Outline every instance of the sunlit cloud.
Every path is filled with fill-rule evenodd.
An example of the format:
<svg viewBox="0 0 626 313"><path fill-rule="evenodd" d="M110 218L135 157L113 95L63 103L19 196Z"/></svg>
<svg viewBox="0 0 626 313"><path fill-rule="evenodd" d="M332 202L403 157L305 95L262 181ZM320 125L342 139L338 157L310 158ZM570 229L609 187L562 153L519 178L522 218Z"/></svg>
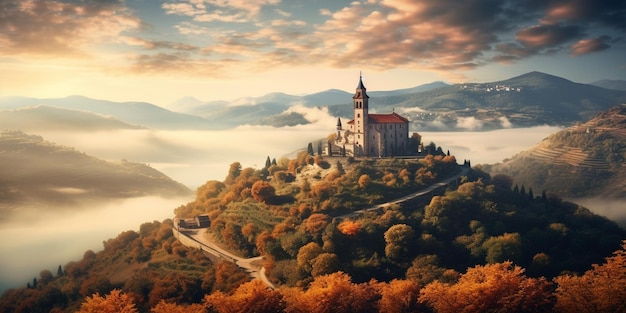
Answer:
<svg viewBox="0 0 626 313"><path fill-rule="evenodd" d="M558 45L574 39L582 35L581 27L575 26L549 25L536 25L519 31L516 35L516 40L529 47L534 48L543 48Z"/></svg>
<svg viewBox="0 0 626 313"><path fill-rule="evenodd" d="M193 20L200 22L210 22L215 21L239 23L246 23L257 17L262 7L270 5L277 5L281 0L261 0L257 1L233 0L187 0L174 3L169 2L161 5L166 14L180 15L193 17Z"/></svg>
<svg viewBox="0 0 626 313"><path fill-rule="evenodd" d="M493 63L513 64L527 60L537 55L576 55L596 53L621 47L626 26L626 12L618 1L566 0L532 1L524 4L511 0L460 1L450 0L373 0L348 2L342 5L306 2L285 2L278 0L168 0L161 4L128 3L120 0L100 0L86 1L56 0L24 1L11 0L0 2L0 56L27 58L27 54L39 57L92 57L92 67L100 73L116 75L126 74L167 77L241 77L245 75L308 66L338 70L357 67L377 71L387 71L397 69L422 71L461 82L467 73ZM154 16L139 14L137 6L156 5Z"/></svg>
<svg viewBox="0 0 626 313"><path fill-rule="evenodd" d="M24 54L63 57L87 54L89 49L92 45L115 41L116 36L125 31L140 29L143 23L120 1L99 1L73 2L54 0L45 0L15 1L9 0L0 2L0 41L3 45L0 55Z"/></svg>
<svg viewBox="0 0 626 313"><path fill-rule="evenodd" d="M607 36L602 36L602 37L590 39L585 39L581 40L574 44L571 48L571 55L580 55L605 50L611 48L610 44L606 43L611 39Z"/></svg>

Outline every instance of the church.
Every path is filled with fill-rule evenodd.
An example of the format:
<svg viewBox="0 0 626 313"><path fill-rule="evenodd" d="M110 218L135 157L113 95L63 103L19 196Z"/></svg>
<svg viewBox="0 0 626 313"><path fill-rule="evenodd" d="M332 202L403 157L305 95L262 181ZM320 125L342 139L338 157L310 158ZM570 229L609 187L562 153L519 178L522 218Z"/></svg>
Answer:
<svg viewBox="0 0 626 313"><path fill-rule="evenodd" d="M335 141L330 148L333 152L341 151L342 155L358 157L389 157L409 154L408 148L409 138L409 120L406 118L394 112L387 114L369 114L369 98L362 80L362 76L360 76L358 85L355 93L352 98L354 114L354 119L347 123L347 129L344 129L341 118L338 118L336 126L337 134Z"/></svg>

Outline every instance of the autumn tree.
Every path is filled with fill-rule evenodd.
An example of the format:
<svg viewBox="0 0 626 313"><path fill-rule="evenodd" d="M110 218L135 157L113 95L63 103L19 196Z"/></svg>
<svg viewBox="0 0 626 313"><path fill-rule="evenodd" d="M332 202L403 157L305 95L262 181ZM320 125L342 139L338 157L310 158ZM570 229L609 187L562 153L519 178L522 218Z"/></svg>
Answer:
<svg viewBox="0 0 626 313"><path fill-rule="evenodd" d="M351 278L346 274L342 272L337 272L332 274L317 277L309 286L309 288L305 291L291 289L284 292L285 298L287 305L286 312L292 312L323 313L330 312L337 313L360 312L377 312L375 304L379 295L376 289L373 285L368 283L358 284L352 283Z"/></svg>
<svg viewBox="0 0 626 313"><path fill-rule="evenodd" d="M415 312L426 311L421 309L423 306L418 301L420 294L420 285L410 280L401 280L395 279L386 284L381 284L380 291L381 298L378 303L378 311L381 313L396 313Z"/></svg>
<svg viewBox="0 0 626 313"><path fill-rule="evenodd" d="M272 185L265 181L259 180L253 184L251 189L252 197L256 200L267 204L272 202L276 196L275 189Z"/></svg>
<svg viewBox="0 0 626 313"><path fill-rule="evenodd" d="M242 167L240 162L232 162L234 163L230 164L229 170L227 175L224 181L224 183L229 184L233 183L236 178L238 178L241 173Z"/></svg>
<svg viewBox="0 0 626 313"><path fill-rule="evenodd" d="M529 278L524 275L524 270L520 267L514 266L512 262L505 262L483 266L478 266L468 269L466 273L461 276L456 284L447 284L437 281L431 283L421 290L420 300L440 313L478 312L553 312L555 298L552 292L552 284L544 278Z"/></svg>
<svg viewBox="0 0 626 313"><path fill-rule="evenodd" d="M587 271L582 276L564 275L556 277L554 280L558 285L556 292L557 302L556 309L561 312L626 312L626 239L622 244L622 249L615 252L613 256L606 258L606 262L600 265L594 264L592 269Z"/></svg>
<svg viewBox="0 0 626 313"><path fill-rule="evenodd" d="M216 292L206 296L204 300L204 305L213 312L224 313L255 312L262 313L283 312L286 306L283 296L280 292L269 289L261 280L253 280L238 287L233 294L229 295L221 292Z"/></svg>
<svg viewBox="0 0 626 313"><path fill-rule="evenodd" d="M205 305L201 304L180 305L173 303L168 303L162 300L158 304L151 308L150 312L153 313L206 313Z"/></svg>
<svg viewBox="0 0 626 313"><path fill-rule="evenodd" d="M107 295L103 297L97 293L92 296L86 298L85 302L81 305L80 310L76 313L134 313L138 312L133 302L131 297L117 289L114 289Z"/></svg>
<svg viewBox="0 0 626 313"><path fill-rule="evenodd" d="M359 177L358 182L359 187L363 189L367 188L371 182L371 179L369 175L365 174L364 174Z"/></svg>
<svg viewBox="0 0 626 313"><path fill-rule="evenodd" d="M360 222L351 220L343 220L337 227L340 232L345 235L350 236L354 236L358 234L361 231L362 225Z"/></svg>

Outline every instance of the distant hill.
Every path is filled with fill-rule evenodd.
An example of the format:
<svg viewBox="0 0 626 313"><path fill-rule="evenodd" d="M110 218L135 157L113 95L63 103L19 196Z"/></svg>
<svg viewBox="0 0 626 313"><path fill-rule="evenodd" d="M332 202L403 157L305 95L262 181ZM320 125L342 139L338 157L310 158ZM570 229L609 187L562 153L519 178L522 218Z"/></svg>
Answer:
<svg viewBox="0 0 626 313"><path fill-rule="evenodd" d="M0 111L0 124L2 129L13 130L18 130L26 132L35 132L54 130L93 131L124 129L142 129L143 127L126 123L112 117L107 117L89 112L38 105L39 106L28 107L17 109Z"/></svg>
<svg viewBox="0 0 626 313"><path fill-rule="evenodd" d="M267 125L276 127L289 126L309 123L299 113L284 113L287 109L294 105L302 105L308 107L325 107L338 105L351 108L350 101L352 93L336 89L331 89L325 91L299 96L282 93L272 93L259 97L250 97L242 98L231 101L214 101L203 103L196 99L187 97L177 101L169 106L178 108L182 112L197 115L210 121L212 125L222 127L232 127L245 124ZM387 91L372 91L369 96L376 97L414 93L449 86L442 82L435 82L410 88Z"/></svg>
<svg viewBox="0 0 626 313"><path fill-rule="evenodd" d="M45 141L40 137L19 132L5 132L0 133L0 205L3 218L12 210L25 207L65 207L88 203L85 201L94 200L137 197L150 195L165 196L178 196L190 194L189 189L158 171L144 164L123 161L117 162L110 162L92 157L68 147L61 146Z"/></svg>
<svg viewBox="0 0 626 313"><path fill-rule="evenodd" d="M626 92L623 88L623 81L600 81L593 85L576 83L560 77L538 72L532 72L497 82L448 85L441 81L409 88L385 91L379 91L373 86L366 85L370 96L370 112L375 113L398 112L409 118L414 131L465 130L466 118L476 119L482 125L480 130L547 125L569 126L576 122L584 121L596 114L616 105L626 103ZM272 93L259 97L247 97L229 101L216 101L204 102L190 97L182 98L169 106L173 111L143 102L114 102L75 96L57 99L9 98L0 99L0 111L42 105L65 109L78 110L112 117L126 123L157 129L220 129L231 128L246 124L260 124L278 127L303 122L301 118L285 111L296 104L308 107L326 107L331 115L348 118L353 114L351 102L352 93L334 89L306 95L291 95L283 93Z"/></svg>
<svg viewBox="0 0 626 313"><path fill-rule="evenodd" d="M70 97L54 99L42 99L19 97L0 98L0 110L16 109L42 105L59 108L84 111L106 116L110 116L124 122L156 129L205 129L216 128L206 120L198 116L170 111L155 105L143 102L115 102L95 99L79 96L70 96Z"/></svg>
<svg viewBox="0 0 626 313"><path fill-rule="evenodd" d="M602 196L620 198L626 198L626 105L620 105L598 115L586 122L574 126L550 136L534 147L515 156L501 163L485 166L485 170L493 174L501 173L513 177L516 183L530 187L539 192L544 190L568 197Z"/></svg>
<svg viewBox="0 0 626 313"><path fill-rule="evenodd" d="M463 130L458 121L470 117L483 121L485 130L502 128L502 117L506 118L515 126L520 127L542 125L570 125L575 122L584 121L596 114L618 104L626 103L626 91L612 90L584 84L575 83L562 78L538 72L533 72L509 79L488 83L473 83L459 84L416 93L370 98L370 109L381 112L400 111L411 120L411 128L418 130ZM331 114L350 117L351 107L346 105L329 107Z"/></svg>
<svg viewBox="0 0 626 313"><path fill-rule="evenodd" d="M601 80L591 84L591 85L608 89L626 91L626 81L624 80Z"/></svg>

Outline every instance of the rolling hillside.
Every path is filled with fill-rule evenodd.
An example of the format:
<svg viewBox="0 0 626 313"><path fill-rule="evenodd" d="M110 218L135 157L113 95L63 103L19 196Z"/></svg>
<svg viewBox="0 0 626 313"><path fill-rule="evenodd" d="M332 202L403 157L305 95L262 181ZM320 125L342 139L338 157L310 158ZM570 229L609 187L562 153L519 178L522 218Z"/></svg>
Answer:
<svg viewBox="0 0 626 313"><path fill-rule="evenodd" d="M53 107L41 105L17 109L0 111L0 125L2 125L2 129L13 130L18 130L31 133L54 130L73 131L98 131L122 129L142 129L143 127L126 123L114 118L83 111Z"/></svg>
<svg viewBox="0 0 626 313"><path fill-rule="evenodd" d="M626 105L620 105L598 115L584 123L578 124L555 134L547 138L532 148L517 155L502 163L485 166L486 170L493 174L501 173L513 177L516 183L531 187L537 191L545 190L569 197L594 196L607 196L619 198L626 198Z"/></svg>
<svg viewBox="0 0 626 313"><path fill-rule="evenodd" d="M70 97L50 99L41 99L20 97L0 98L0 110L7 110L25 108L40 105L49 106L59 108L93 113L105 116L109 116L124 122L156 129L210 129L215 127L206 120L198 116L170 111L155 105L143 102L115 102L103 100L93 99L81 96L70 96Z"/></svg>
<svg viewBox="0 0 626 313"><path fill-rule="evenodd" d="M477 119L482 126L481 130L542 125L569 126L576 122L584 121L596 114L616 105L626 103L626 91L621 88L624 81L599 82L595 85L576 83L566 79L539 72L532 72L502 81L484 83L469 83L450 85L440 82L421 85L411 88L383 91L376 90L376 86L365 84L369 89L371 111L383 113L395 110L411 119L411 127L417 131L464 130L464 119ZM297 105L308 107L327 107L331 115L349 118L353 115L351 102L352 92L333 89L307 95L291 95L284 93L270 93L261 97L247 97L229 101L217 101L203 102L190 97L183 98L171 105L169 110L145 102L125 102L121 103L76 96L57 99L11 98L0 99L0 110L9 110L42 105L65 109L77 110L112 117L126 123L157 129L225 129L247 124L267 125L276 127L309 123L301 113L285 114L290 107Z"/></svg>
<svg viewBox="0 0 626 313"><path fill-rule="evenodd" d="M75 205L84 204L91 200L139 197L151 195L160 196L177 196L189 194L190 190L181 184L174 181L160 172L144 164L123 161L117 162L109 162L86 155L68 147L59 146L45 141L40 137L17 132L5 132L0 133L0 199L0 209L4 218L13 210L25 207L71 207Z"/></svg>
<svg viewBox="0 0 626 313"><path fill-rule="evenodd" d="M411 121L412 129L437 130L463 130L459 122L464 118L472 118L482 121L484 130L503 128L502 119L504 117L516 127L544 125L570 125L576 122L584 121L596 114L616 105L626 103L626 91L612 90L585 84L575 83L562 78L538 72L531 72L520 76L501 81L486 83L472 83L458 84L417 93L374 98L370 99L370 105L378 111L388 112L394 109L404 113ZM350 106L342 105L328 108L333 115L350 116Z"/></svg>

